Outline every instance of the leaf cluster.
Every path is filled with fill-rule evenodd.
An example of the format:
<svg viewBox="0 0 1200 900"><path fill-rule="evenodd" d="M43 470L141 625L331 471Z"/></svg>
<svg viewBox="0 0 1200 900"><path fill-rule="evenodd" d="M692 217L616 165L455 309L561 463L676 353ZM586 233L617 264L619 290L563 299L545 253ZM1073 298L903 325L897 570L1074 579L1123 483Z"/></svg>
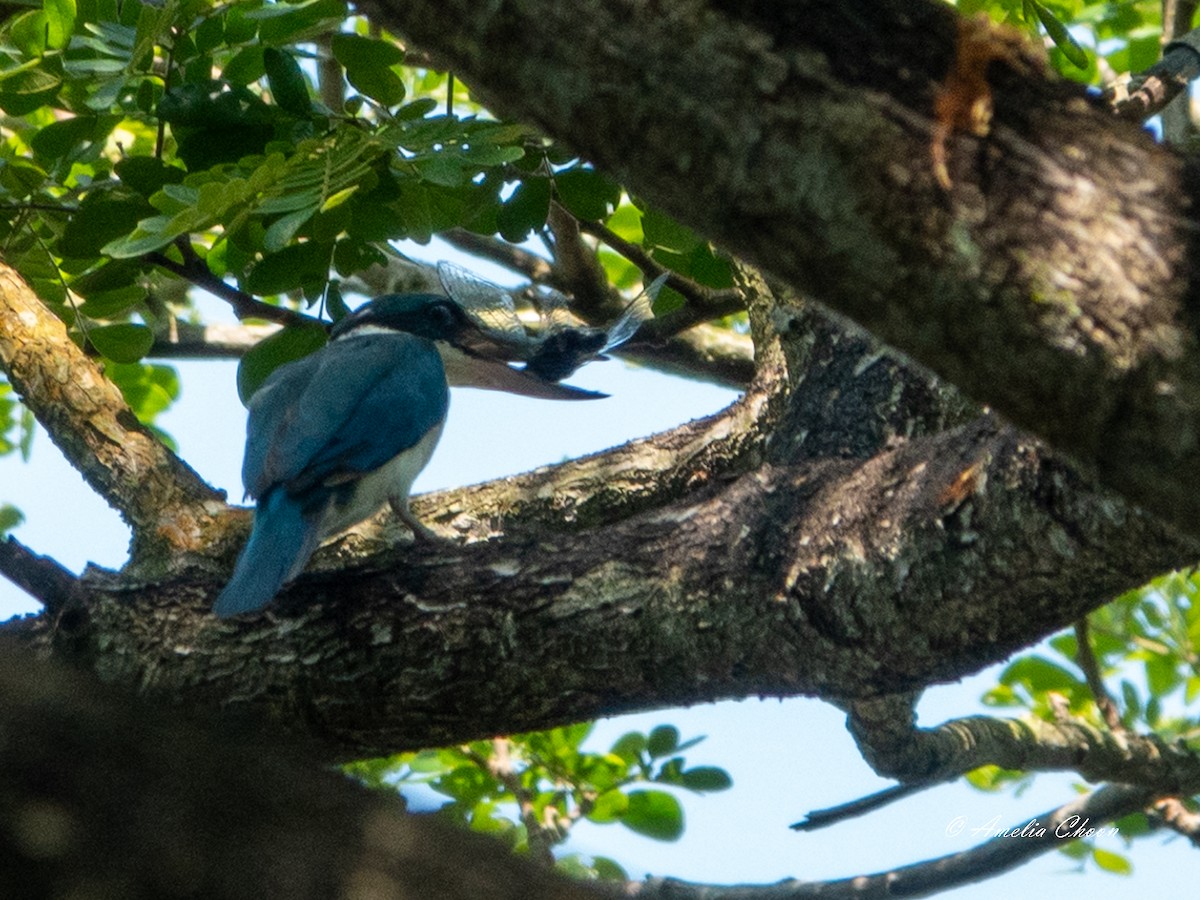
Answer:
<svg viewBox="0 0 1200 900"><path fill-rule="evenodd" d="M419 784L446 798L440 807L440 814L475 830L503 837L519 852L530 852L533 846L554 847L565 841L576 821L621 825L648 838L676 841L684 831L684 813L678 797L665 787L701 794L724 790L733 784L725 770L709 766L688 766L684 754L704 739L681 740L678 729L661 724L648 733L628 732L603 753L583 748L594 727L590 722L546 731L351 764L346 771L370 786L410 793ZM613 860L569 855L555 861L559 867L590 878L626 879L624 871Z"/></svg>

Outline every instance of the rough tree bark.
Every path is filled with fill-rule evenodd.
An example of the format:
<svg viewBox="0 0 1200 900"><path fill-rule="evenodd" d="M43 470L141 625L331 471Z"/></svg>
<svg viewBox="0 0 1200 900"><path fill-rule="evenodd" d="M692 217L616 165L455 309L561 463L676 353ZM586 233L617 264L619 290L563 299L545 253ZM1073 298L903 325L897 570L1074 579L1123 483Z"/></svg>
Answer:
<svg viewBox="0 0 1200 900"><path fill-rule="evenodd" d="M132 469L107 446L141 434L112 395L82 409L46 375L52 363L18 352L33 338L17 287L0 280L0 360L36 411L62 444L100 457L92 482L135 526L133 557L123 573L94 573L58 592L47 615L4 626L9 636L159 702L215 712L235 709L313 742L316 755L335 760L558 724L601 714L753 694L814 695L844 703L909 691L985 667L1164 570L1194 561L1198 550L1188 497L1200 457L1200 385L1191 304L1189 184L1178 161L1010 48L990 66L997 120L988 139L949 134L950 191L939 186L932 161L934 97L965 40L949 10L933 2L615 3L524 0L374 3L373 12L465 76L496 109L539 124L702 233L868 327L1039 437L977 410L954 389L817 308L746 278L759 370L744 399L719 415L588 459L421 501L417 512L469 539L455 550L398 546L388 525L363 530L319 553L315 566L261 619L228 624L207 614L246 526L164 451L147 452ZM136 489L148 477L173 485L161 502ZM62 335L53 366L83 365ZM95 403L111 428L94 443ZM9 573L34 564L18 553L3 561Z"/></svg>

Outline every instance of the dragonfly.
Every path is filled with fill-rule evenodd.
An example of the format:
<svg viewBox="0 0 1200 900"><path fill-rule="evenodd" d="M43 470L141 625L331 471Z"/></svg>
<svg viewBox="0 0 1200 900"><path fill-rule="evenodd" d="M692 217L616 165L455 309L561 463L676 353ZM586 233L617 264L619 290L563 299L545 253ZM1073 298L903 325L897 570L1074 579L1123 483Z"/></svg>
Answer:
<svg viewBox="0 0 1200 900"><path fill-rule="evenodd" d="M657 278L629 303L618 319L607 327L581 326L570 312L568 297L553 289L540 289L534 295L534 306L539 318L538 327L532 331L526 328L518 314L512 294L506 289L480 278L464 268L448 261L438 262L437 270L443 289L488 335L509 347L516 361L524 362L524 371L546 381L555 382L567 377L589 361L608 358L604 355L628 341L644 323L653 317L652 305L668 276L666 272Z"/></svg>

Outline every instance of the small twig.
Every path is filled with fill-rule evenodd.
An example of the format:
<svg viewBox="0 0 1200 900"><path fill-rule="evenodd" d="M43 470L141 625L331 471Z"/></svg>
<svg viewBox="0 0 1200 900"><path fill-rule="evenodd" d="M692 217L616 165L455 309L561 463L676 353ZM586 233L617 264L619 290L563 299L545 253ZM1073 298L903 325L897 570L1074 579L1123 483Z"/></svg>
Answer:
<svg viewBox="0 0 1200 900"><path fill-rule="evenodd" d="M1086 617L1076 622L1074 627L1077 644L1076 661L1084 673L1090 690L1101 714L1108 728L1115 733L1125 733L1126 729L1121 720L1120 712L1115 701L1107 690L1096 658L1090 644L1089 626Z"/></svg>
<svg viewBox="0 0 1200 900"><path fill-rule="evenodd" d="M176 262L164 254L155 252L148 255L148 261L174 274L228 302L239 319L254 318L290 325L324 324L315 318L286 308L263 303L252 296L227 284L211 272L203 261L184 252L184 263Z"/></svg>
<svg viewBox="0 0 1200 900"><path fill-rule="evenodd" d="M54 559L34 553L14 537L10 536L0 543L0 572L12 582L40 602L51 613L63 608L78 590L78 578Z"/></svg>
<svg viewBox="0 0 1200 900"><path fill-rule="evenodd" d="M724 317L745 310L744 299L736 290L712 290L671 271L665 284L682 295L686 302L684 306L643 326L636 339L659 342L702 322ZM640 269L649 280L669 271L654 260L644 249L621 238L601 223L579 220L579 230L596 238L623 256Z"/></svg>
<svg viewBox="0 0 1200 900"><path fill-rule="evenodd" d="M923 790L935 786L937 782L896 785L847 803L832 807L810 811L804 819L791 825L792 830L805 832L818 830L870 812Z"/></svg>

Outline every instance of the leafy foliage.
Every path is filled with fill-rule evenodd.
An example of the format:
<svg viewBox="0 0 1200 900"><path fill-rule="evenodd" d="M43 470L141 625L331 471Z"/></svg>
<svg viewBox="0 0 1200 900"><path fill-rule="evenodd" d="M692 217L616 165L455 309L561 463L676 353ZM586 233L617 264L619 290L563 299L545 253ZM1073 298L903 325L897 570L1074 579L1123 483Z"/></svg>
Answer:
<svg viewBox="0 0 1200 900"><path fill-rule="evenodd" d="M681 741L679 731L669 724L656 727L650 733L630 732L618 739L606 753L582 749L594 726L583 723L568 727L352 764L346 771L372 787L410 792L415 785L424 785L446 798L440 813L475 830L503 837L519 852L546 851L566 840L574 823L584 819L597 824L619 824L639 834L668 842L680 838L684 828L683 810L676 795L662 786L704 794L724 790L733 784L724 769L707 766L688 767L683 754L704 739ZM624 871L612 860L573 855L557 859L556 866L588 878L626 879Z"/></svg>

